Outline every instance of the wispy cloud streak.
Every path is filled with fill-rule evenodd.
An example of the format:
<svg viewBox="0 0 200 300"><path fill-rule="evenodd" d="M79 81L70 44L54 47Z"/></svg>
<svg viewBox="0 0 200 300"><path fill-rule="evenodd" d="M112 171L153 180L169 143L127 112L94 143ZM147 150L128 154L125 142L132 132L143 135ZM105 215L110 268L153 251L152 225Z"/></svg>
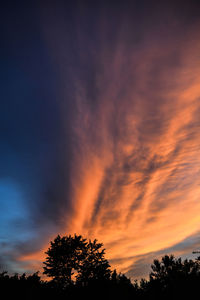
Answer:
<svg viewBox="0 0 200 300"><path fill-rule="evenodd" d="M74 127L74 135L78 142L77 148L74 155L74 170L72 174L73 190L73 196L72 200L74 211L70 220L71 226L67 222L67 228L71 231L77 231L104 241L110 259L121 259L118 267L128 271L135 256L168 248L199 230L200 188L199 183L200 167L200 121L199 117L200 109L199 53L200 45L196 38L196 32L188 32L182 40L173 35L168 38L157 36L150 32L152 44L146 39L140 44L139 49L135 49L134 45L127 45L123 38L118 37L112 59L108 54L111 49L104 49L103 54L95 56L95 61L100 59L101 63L93 83L96 89L95 107L91 108L93 99L88 98L85 80L80 80L77 84L76 94L77 118Z"/></svg>

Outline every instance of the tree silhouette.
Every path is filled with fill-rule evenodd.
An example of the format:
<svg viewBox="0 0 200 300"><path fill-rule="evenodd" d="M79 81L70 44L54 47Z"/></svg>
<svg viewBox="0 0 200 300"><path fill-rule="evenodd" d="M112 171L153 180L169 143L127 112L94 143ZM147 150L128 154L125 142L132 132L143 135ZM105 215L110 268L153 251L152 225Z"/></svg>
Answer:
<svg viewBox="0 0 200 300"><path fill-rule="evenodd" d="M79 266L77 280L77 282L86 285L90 282L94 281L95 280L101 281L108 280L110 277L111 273L110 266L108 262L105 258L104 256L105 252L105 249L101 249L103 245L102 243L97 243L97 242L96 238L93 242L91 240L87 243L86 248L86 252L84 258Z"/></svg>
<svg viewBox="0 0 200 300"><path fill-rule="evenodd" d="M102 249L102 244L97 242L97 240L92 241L90 240L83 239L81 235L77 236L78 235L70 236L72 235L60 237L59 234L54 240L46 253L47 255L46 260L44 263L44 273L48 276L53 278L53 282L63 287L74 284L75 283L83 285L87 285L90 281L99 280L104 280L109 279L111 273L110 268L108 261L104 258L105 249Z"/></svg>
<svg viewBox="0 0 200 300"><path fill-rule="evenodd" d="M46 261L44 263L45 267L43 273L50 277L52 277L54 282L58 284L64 286L73 284L73 275L79 268L81 261L85 258L86 240L79 236L75 235L72 237L71 235L62 237L58 235L53 242L50 242L51 246L46 253L47 255Z"/></svg>
<svg viewBox="0 0 200 300"><path fill-rule="evenodd" d="M179 278L183 278L181 279L194 275L200 275L200 257L195 260L191 260L185 259L184 261L180 258L176 259L173 255L167 256L169 255L164 255L166 256L162 257L161 261L155 259L153 265L151 266L152 270L150 274L150 280L159 280L165 282L163 281L170 280L167 278L173 279L173 280L178 277Z"/></svg>
<svg viewBox="0 0 200 300"><path fill-rule="evenodd" d="M124 274L118 273L115 270L111 272L107 261L104 257L105 249L102 249L102 244L96 242L98 240L88 241L80 236L67 236L63 237L57 236L46 253L48 254L43 272L54 279L50 281L41 280L38 272L31 275L22 274L22 275L17 274L9 275L6 271L0 272L0 286L1 294L12 300L17 297L21 299L78 299L114 299L118 298L125 299L134 299L138 300L149 299L159 300L178 299L186 298L191 299L195 298L200 292L200 257L194 260L176 258L172 255L165 255L161 260L155 259L151 267L153 268L149 276L149 280L143 279L138 283L137 279L133 284Z"/></svg>
<svg viewBox="0 0 200 300"><path fill-rule="evenodd" d="M147 292L147 294L156 295L163 298L163 299L167 299L172 296L179 298L187 296L191 298L192 293L194 294L198 292L200 283L200 260L199 256L196 260L189 260L187 259L183 260L180 258L176 259L173 255L165 255L161 260L155 259L153 265L151 266L152 270L150 274L150 279L143 290Z"/></svg>

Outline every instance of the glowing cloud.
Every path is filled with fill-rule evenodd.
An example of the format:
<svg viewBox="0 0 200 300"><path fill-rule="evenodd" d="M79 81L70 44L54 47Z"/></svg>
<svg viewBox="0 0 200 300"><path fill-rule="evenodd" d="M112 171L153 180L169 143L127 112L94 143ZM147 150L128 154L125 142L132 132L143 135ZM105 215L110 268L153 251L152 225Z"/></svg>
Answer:
<svg viewBox="0 0 200 300"><path fill-rule="evenodd" d="M166 251L171 251L182 255L198 244L196 240L188 246L189 237L193 238L200 231L200 187L199 183L200 167L200 60L199 23L188 24L188 30L183 26L184 21L176 20L170 12L157 17L153 7L151 19L146 12L142 20L127 13L126 17L118 11L115 16L108 10L100 11L95 23L91 13L89 22L85 10L81 5L74 21L69 24L75 25L70 34L63 14L58 10L60 18L55 22L54 12L49 8L43 27L46 42L61 78L59 96L63 100L59 102L64 132L62 139L70 144L70 153L63 150L63 174L68 174L66 183L68 194L63 181L59 215L60 221L59 233L64 234L73 233L82 234L89 238L95 238L104 243L107 255L113 267L134 277L141 276L146 272L146 263L156 255L160 255ZM75 48L76 52L69 62L69 47ZM24 255L20 259L24 261L34 258ZM65 170L65 163L68 159L70 163ZM44 243L40 243L45 249L47 236ZM37 252L37 260L41 259ZM50 231L48 237L53 237ZM182 245L181 251L178 245ZM50 21L52 15L52 25Z"/></svg>
<svg viewBox="0 0 200 300"><path fill-rule="evenodd" d="M106 50L102 56L102 67L97 73L94 83L97 93L95 101L95 107L91 111L92 99L88 99L85 80L78 82L75 97L77 108L77 116L74 128L74 135L77 140L77 149L74 149L74 170L72 174L72 182L73 196L71 200L74 208L70 220L66 225L66 232L79 232L89 237L96 238L104 242L109 259L119 261L116 265L120 271L129 271L130 267L134 268L133 262L135 257L169 248L185 239L199 230L200 192L199 180L200 170L200 139L199 135L200 123L199 115L200 111L200 67L198 63L200 50L200 45L193 35L186 35L183 41L176 42L173 37L170 43L159 37L159 41L154 41L153 46L144 47L138 51L131 47L124 45L123 39L118 41L112 59L106 60L107 55ZM171 63L174 54L179 61Z"/></svg>

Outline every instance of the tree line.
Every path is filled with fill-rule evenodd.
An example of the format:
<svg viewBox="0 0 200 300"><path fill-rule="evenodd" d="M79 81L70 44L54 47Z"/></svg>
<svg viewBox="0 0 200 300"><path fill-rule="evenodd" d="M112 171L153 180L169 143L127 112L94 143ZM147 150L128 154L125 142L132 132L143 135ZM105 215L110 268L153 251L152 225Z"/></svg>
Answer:
<svg viewBox="0 0 200 300"><path fill-rule="evenodd" d="M180 299L184 297L189 298L200 293L200 257L192 260L177 258L173 255L164 255L161 260L155 259L152 264L149 279L136 280L133 282L124 274L119 273L115 270L112 271L108 261L105 257L105 250L102 243L100 243L96 240L93 241L84 239L81 235L67 236L62 237L58 235L54 240L50 242L50 246L46 253L46 258L44 262L43 272L50 280L42 280L38 272L31 275L19 274L10 275L5 271L0 272L0 286L1 294L5 294L8 298L13 297L20 297L20 299L76 299L80 298L93 299L112 299L117 297L124 299Z"/></svg>

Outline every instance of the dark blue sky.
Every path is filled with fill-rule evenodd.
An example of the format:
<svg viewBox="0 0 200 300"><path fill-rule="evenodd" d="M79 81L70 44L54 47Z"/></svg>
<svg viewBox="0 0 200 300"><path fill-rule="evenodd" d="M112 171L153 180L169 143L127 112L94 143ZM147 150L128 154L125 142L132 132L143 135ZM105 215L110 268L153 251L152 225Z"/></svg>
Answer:
<svg viewBox="0 0 200 300"><path fill-rule="evenodd" d="M57 92L57 82L58 78L41 33L41 25L39 19L39 9L38 5L30 2L26 4L21 2L16 3L6 3L1 12L1 27L3 31L1 38L1 94L0 127L1 132L0 163L1 217L1 248L3 255L10 256L10 250L15 255L12 248L27 251L23 244L31 241L30 248L34 247L34 240L38 238L38 230L43 229L45 223L56 223L56 214L52 220L51 215L52 206L46 194L50 192L52 182L59 185L53 177L60 163L59 154L63 146L61 140L62 127L60 117Z"/></svg>

